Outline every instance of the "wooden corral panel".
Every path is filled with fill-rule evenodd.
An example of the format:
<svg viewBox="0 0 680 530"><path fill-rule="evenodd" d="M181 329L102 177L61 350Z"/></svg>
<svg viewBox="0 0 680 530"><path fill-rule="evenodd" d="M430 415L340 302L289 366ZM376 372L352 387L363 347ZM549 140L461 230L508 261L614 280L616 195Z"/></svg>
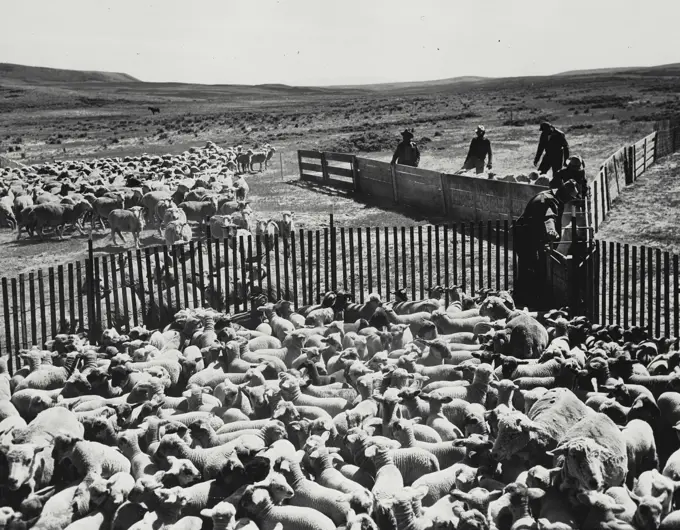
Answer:
<svg viewBox="0 0 680 530"><path fill-rule="evenodd" d="M434 214L445 215L446 213L441 185L441 174L438 172L398 165L394 170L399 203L418 209L430 212Z"/></svg>
<svg viewBox="0 0 680 530"><path fill-rule="evenodd" d="M361 193L394 201L391 167L389 163L356 157L357 176Z"/></svg>

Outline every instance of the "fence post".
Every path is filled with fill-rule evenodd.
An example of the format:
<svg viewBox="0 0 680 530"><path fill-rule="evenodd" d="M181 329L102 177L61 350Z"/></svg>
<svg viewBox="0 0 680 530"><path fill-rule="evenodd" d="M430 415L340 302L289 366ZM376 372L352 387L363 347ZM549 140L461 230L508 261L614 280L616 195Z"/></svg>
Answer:
<svg viewBox="0 0 680 530"><path fill-rule="evenodd" d="M645 138L644 141L644 146L643 165L643 172L645 172L647 168L647 138Z"/></svg>
<svg viewBox="0 0 680 530"><path fill-rule="evenodd" d="M86 292L88 312L88 323L89 339L91 343L95 343L96 339L96 334L95 330L98 323L97 322L95 307L95 300L94 271L93 242L91 236L88 240L88 256L86 262Z"/></svg>
<svg viewBox="0 0 680 530"><path fill-rule="evenodd" d="M357 157L353 154L351 164L352 168L354 191L355 192L361 192L360 175L357 165Z"/></svg>
<svg viewBox="0 0 680 530"><path fill-rule="evenodd" d="M327 162L325 152L320 152L320 160L322 168L322 173L324 182L327 182L329 179L329 175L327 166Z"/></svg>
<svg viewBox="0 0 680 530"><path fill-rule="evenodd" d="M334 292L337 288L337 259L336 236L336 230L334 222L334 215L332 212L330 215L330 226L331 248L331 287Z"/></svg>
<svg viewBox="0 0 680 530"><path fill-rule="evenodd" d="M299 149L297 153L298 155L298 166L300 175L300 179L303 180L303 176L302 161L301 151Z"/></svg>

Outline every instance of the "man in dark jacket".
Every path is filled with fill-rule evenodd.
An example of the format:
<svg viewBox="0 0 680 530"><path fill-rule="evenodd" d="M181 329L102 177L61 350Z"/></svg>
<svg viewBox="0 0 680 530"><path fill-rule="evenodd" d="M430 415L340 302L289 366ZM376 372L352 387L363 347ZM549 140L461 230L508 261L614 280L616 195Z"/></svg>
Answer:
<svg viewBox="0 0 680 530"><path fill-rule="evenodd" d="M407 129L402 132L402 141L398 144L391 161L392 165L396 164L411 166L417 168L420 160L420 153L417 145L413 140L414 136L413 129Z"/></svg>
<svg viewBox="0 0 680 530"><path fill-rule="evenodd" d="M476 128L476 136L472 139L466 159L464 164L461 170L469 170L474 168L477 174L484 173L484 161L488 156L487 169L492 169L492 151L490 141L485 136L485 127L481 125Z"/></svg>
<svg viewBox="0 0 680 530"><path fill-rule="evenodd" d="M569 157L569 146L564 133L547 122L542 122L539 127L541 134L536 155L534 161L534 166L538 165L541 155L545 154L538 168L539 174L545 174L551 168L553 176L563 167L564 163Z"/></svg>
<svg viewBox="0 0 680 530"><path fill-rule="evenodd" d="M553 177L549 184L549 187L555 189L559 188L565 182L569 180L575 180L579 186L579 192L582 198L586 193L587 184L585 172L585 163L581 157L577 155L572 155L566 162L565 167L553 175Z"/></svg>
<svg viewBox="0 0 680 530"><path fill-rule="evenodd" d="M569 180L557 189L551 189L540 192L529 201L524 212L517 221L515 230L513 247L518 257L518 268L514 294L523 306L535 304L540 300L540 295L544 287L546 268L546 257L545 246L550 242L556 242L560 240L562 227L561 222L565 205L580 197L578 184L573 180Z"/></svg>

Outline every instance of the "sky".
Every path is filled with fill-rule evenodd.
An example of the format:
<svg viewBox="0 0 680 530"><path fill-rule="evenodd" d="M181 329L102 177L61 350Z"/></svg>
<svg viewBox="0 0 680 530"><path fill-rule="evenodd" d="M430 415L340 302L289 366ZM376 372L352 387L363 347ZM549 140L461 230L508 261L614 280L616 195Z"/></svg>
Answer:
<svg viewBox="0 0 680 530"><path fill-rule="evenodd" d="M0 0L3 22L0 34L0 62L70 69L124 72L144 81L219 84L250 84L329 85L431 80L470 75L495 77L545 75L575 69L652 65L680 62L680 32L676 31L680 13L680 0L431 0L153 0Z"/></svg>

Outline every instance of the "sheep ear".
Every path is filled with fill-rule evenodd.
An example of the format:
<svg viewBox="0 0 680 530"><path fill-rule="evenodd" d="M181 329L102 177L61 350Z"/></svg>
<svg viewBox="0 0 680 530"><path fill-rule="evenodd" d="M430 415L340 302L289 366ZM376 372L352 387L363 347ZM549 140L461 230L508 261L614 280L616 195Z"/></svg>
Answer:
<svg viewBox="0 0 680 530"><path fill-rule="evenodd" d="M328 441L330 437L330 432L328 431L324 431L320 436L324 443Z"/></svg>
<svg viewBox="0 0 680 530"><path fill-rule="evenodd" d="M413 487L414 492L413 497L414 500L420 500L423 498L428 494L429 490L428 486L424 485L414 488Z"/></svg>
<svg viewBox="0 0 680 530"><path fill-rule="evenodd" d="M545 495L545 491L539 488L528 488L528 495L530 499L537 499L541 498Z"/></svg>
<svg viewBox="0 0 680 530"><path fill-rule="evenodd" d="M212 518L214 511L213 509L203 509L200 511L200 515L207 518Z"/></svg>
<svg viewBox="0 0 680 530"><path fill-rule="evenodd" d="M497 489L490 492L489 493L489 501L493 501L498 499L499 498L503 495L503 491L499 489Z"/></svg>
<svg viewBox="0 0 680 530"><path fill-rule="evenodd" d="M417 416L417 417L410 418L413 423L420 423L422 422L422 418Z"/></svg>

